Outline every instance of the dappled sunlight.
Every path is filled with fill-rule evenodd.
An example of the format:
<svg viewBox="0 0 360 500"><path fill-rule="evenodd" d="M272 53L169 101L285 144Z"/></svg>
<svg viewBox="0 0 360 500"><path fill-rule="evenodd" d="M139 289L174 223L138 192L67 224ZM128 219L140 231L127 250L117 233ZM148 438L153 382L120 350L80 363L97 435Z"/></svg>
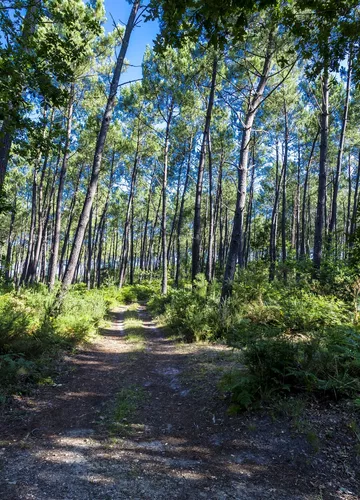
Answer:
<svg viewBox="0 0 360 500"><path fill-rule="evenodd" d="M56 489L55 498L72 498L72 491L81 491L81 498L167 498L170 493L173 498L275 498L301 500L304 496L288 495L288 488L308 488L299 473L312 474L311 445L298 437L291 437L287 427L273 422L270 417L258 418L250 425L247 419L230 417L226 413L226 407L215 390L217 378L225 366L230 369L237 361L237 352L209 344L178 344L166 337L160 337L144 311L137 335L143 335L145 351L139 351L134 343L126 339L126 329L137 318L117 316L124 330L109 329L111 336L104 335L100 342L79 352L67 361L68 371L63 383L44 389L44 399L30 399L24 411L29 414L23 440L6 447L3 457L4 492L16 491L19 498L43 498L43 492ZM277 497L265 496L270 481ZM251 426L256 427L256 433L250 430Z"/></svg>

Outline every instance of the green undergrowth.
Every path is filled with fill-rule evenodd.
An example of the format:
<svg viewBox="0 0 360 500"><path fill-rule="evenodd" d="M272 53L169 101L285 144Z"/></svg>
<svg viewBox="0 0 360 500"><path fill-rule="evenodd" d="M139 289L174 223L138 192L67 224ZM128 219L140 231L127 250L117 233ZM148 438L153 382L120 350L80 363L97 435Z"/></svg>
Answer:
<svg viewBox="0 0 360 500"><path fill-rule="evenodd" d="M87 290L85 286L77 285L67 294L60 315L54 318L48 314L55 296L48 292L45 286L38 285L33 287L24 289L18 292L5 290L0 291L0 388L1 400L5 399L7 394L26 392L33 383L42 383L52 379L52 374L54 367L54 362L59 352L71 349L80 343L88 340L97 333L97 329L105 320L108 309L116 304L118 300L115 289Z"/></svg>
<svg viewBox="0 0 360 500"><path fill-rule="evenodd" d="M350 398L360 402L360 336L357 315L356 289L348 276L346 286L322 284L301 275L289 276L286 284L280 279L269 284L267 266L258 264L242 271L234 285L231 298L220 303L221 284L216 281L209 285L203 275L199 275L193 285L184 282L179 290L170 286L167 296L160 296L160 284L158 280L121 288L109 287L88 291L81 285L73 287L66 299L61 316L49 319L46 312L52 297L41 287L25 290L19 293L9 292L0 295L0 373L2 386L19 387L28 379L39 379L39 364L59 348L68 348L87 338L104 318L108 309L119 303L132 304L125 313L124 327L127 341L133 343L137 351L145 348L143 325L137 314L138 303L146 302L149 310L173 337L184 342L220 342L232 347L239 355L239 364L224 374L219 389L231 399L231 411L245 410L285 396L310 395L320 398ZM342 287L347 293L339 293Z"/></svg>
<svg viewBox="0 0 360 500"><path fill-rule="evenodd" d="M141 387L133 386L122 388L117 395L116 398L110 424L110 431L113 436L128 434L135 413L140 404L144 399L145 395L144 391Z"/></svg>
<svg viewBox="0 0 360 500"><path fill-rule="evenodd" d="M312 394L319 398L334 398L348 397L359 401L360 387L360 332L354 309L354 295L351 284L347 285L345 294L339 293L340 286L321 285L302 276L291 279L285 284L280 280L269 284L267 267L258 265L243 271L234 285L232 296L224 302L220 302L220 284L216 282L209 285L202 274L198 276L193 287L189 284L178 290L171 290L165 298L155 294L149 301L149 309L177 335L189 342L199 341L224 342L241 353L241 364L224 375L219 389L231 398L231 411L239 411L257 406L263 402L268 402L288 394Z"/></svg>
<svg viewBox="0 0 360 500"><path fill-rule="evenodd" d="M127 309L124 313L124 326L125 338L129 343L133 344L137 351L141 351L145 349L145 340L144 333L143 324L141 320L138 315L138 304L133 302Z"/></svg>
<svg viewBox="0 0 360 500"><path fill-rule="evenodd" d="M121 303L130 304L140 302L147 302L151 298L160 295L160 282L157 280L151 281L153 282L144 281L140 284L130 285L123 286L118 292L118 299Z"/></svg>

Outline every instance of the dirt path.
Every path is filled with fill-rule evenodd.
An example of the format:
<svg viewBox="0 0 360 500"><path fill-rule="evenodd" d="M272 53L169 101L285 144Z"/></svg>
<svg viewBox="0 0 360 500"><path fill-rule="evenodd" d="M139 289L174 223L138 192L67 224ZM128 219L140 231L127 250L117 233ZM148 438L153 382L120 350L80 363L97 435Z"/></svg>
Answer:
<svg viewBox="0 0 360 500"><path fill-rule="evenodd" d="M125 306L114 312L112 327L103 331L99 340L65 359L55 386L41 388L31 397L17 399L6 415L2 415L0 451L0 499L69 499L255 499L356 499L359 485L358 458L348 454L350 434L343 434L339 442L340 430L344 425L340 412L329 409L327 416L337 439L326 446L322 441L321 429L315 428L313 441L302 429L295 433L291 418L255 413L232 417L226 413L227 403L219 397L216 385L223 371L238 363L235 353L225 347L201 344L183 345L168 339L151 320L143 305L138 310L142 332L136 336L127 331Z"/></svg>

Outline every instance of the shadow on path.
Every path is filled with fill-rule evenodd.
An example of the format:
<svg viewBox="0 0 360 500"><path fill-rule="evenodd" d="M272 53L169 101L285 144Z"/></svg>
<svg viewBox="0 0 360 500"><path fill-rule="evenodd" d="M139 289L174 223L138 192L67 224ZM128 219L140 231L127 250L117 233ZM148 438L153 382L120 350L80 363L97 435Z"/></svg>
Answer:
<svg viewBox="0 0 360 500"><path fill-rule="evenodd" d="M305 440L290 435L282 422L274 423L270 417L249 415L235 418L227 415L225 403L217 396L216 383L221 365L232 357L225 347L203 345L181 346L168 339L149 317L144 306L139 306L138 314L142 321L147 348L141 350L126 340L125 307L112 312L112 326L102 330L98 341L79 350L76 355L65 359L66 369L55 387L43 388L32 398L19 398L13 417L6 418L0 451L0 498L7 499L167 499L297 499L341 498L321 489L321 475L314 469L310 446ZM140 393L136 407L115 433L111 427L117 395L125 389Z"/></svg>

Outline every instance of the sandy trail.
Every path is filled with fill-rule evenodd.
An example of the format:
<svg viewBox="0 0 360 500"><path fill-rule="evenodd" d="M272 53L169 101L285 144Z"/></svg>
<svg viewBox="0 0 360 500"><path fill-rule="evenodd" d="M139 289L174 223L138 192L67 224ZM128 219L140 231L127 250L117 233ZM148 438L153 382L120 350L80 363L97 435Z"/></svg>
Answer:
<svg viewBox="0 0 360 500"><path fill-rule="evenodd" d="M104 331L98 341L81 349L74 355L65 359L55 387L42 388L31 397L19 398L9 414L4 414L0 447L0 499L169 499L309 499L330 498L355 499L356 477L340 476L341 484L328 485L326 474L321 474L321 459L313 455L308 442L268 416L252 414L231 418L226 412L226 404L219 396L215 385L224 370L236 363L233 353L225 347L201 344L182 345L168 339L152 321L143 305L138 307L138 315L142 322L145 343L128 342L124 326L125 306L114 311L112 326ZM129 395L132 405L126 417L113 424L120 395Z"/></svg>

